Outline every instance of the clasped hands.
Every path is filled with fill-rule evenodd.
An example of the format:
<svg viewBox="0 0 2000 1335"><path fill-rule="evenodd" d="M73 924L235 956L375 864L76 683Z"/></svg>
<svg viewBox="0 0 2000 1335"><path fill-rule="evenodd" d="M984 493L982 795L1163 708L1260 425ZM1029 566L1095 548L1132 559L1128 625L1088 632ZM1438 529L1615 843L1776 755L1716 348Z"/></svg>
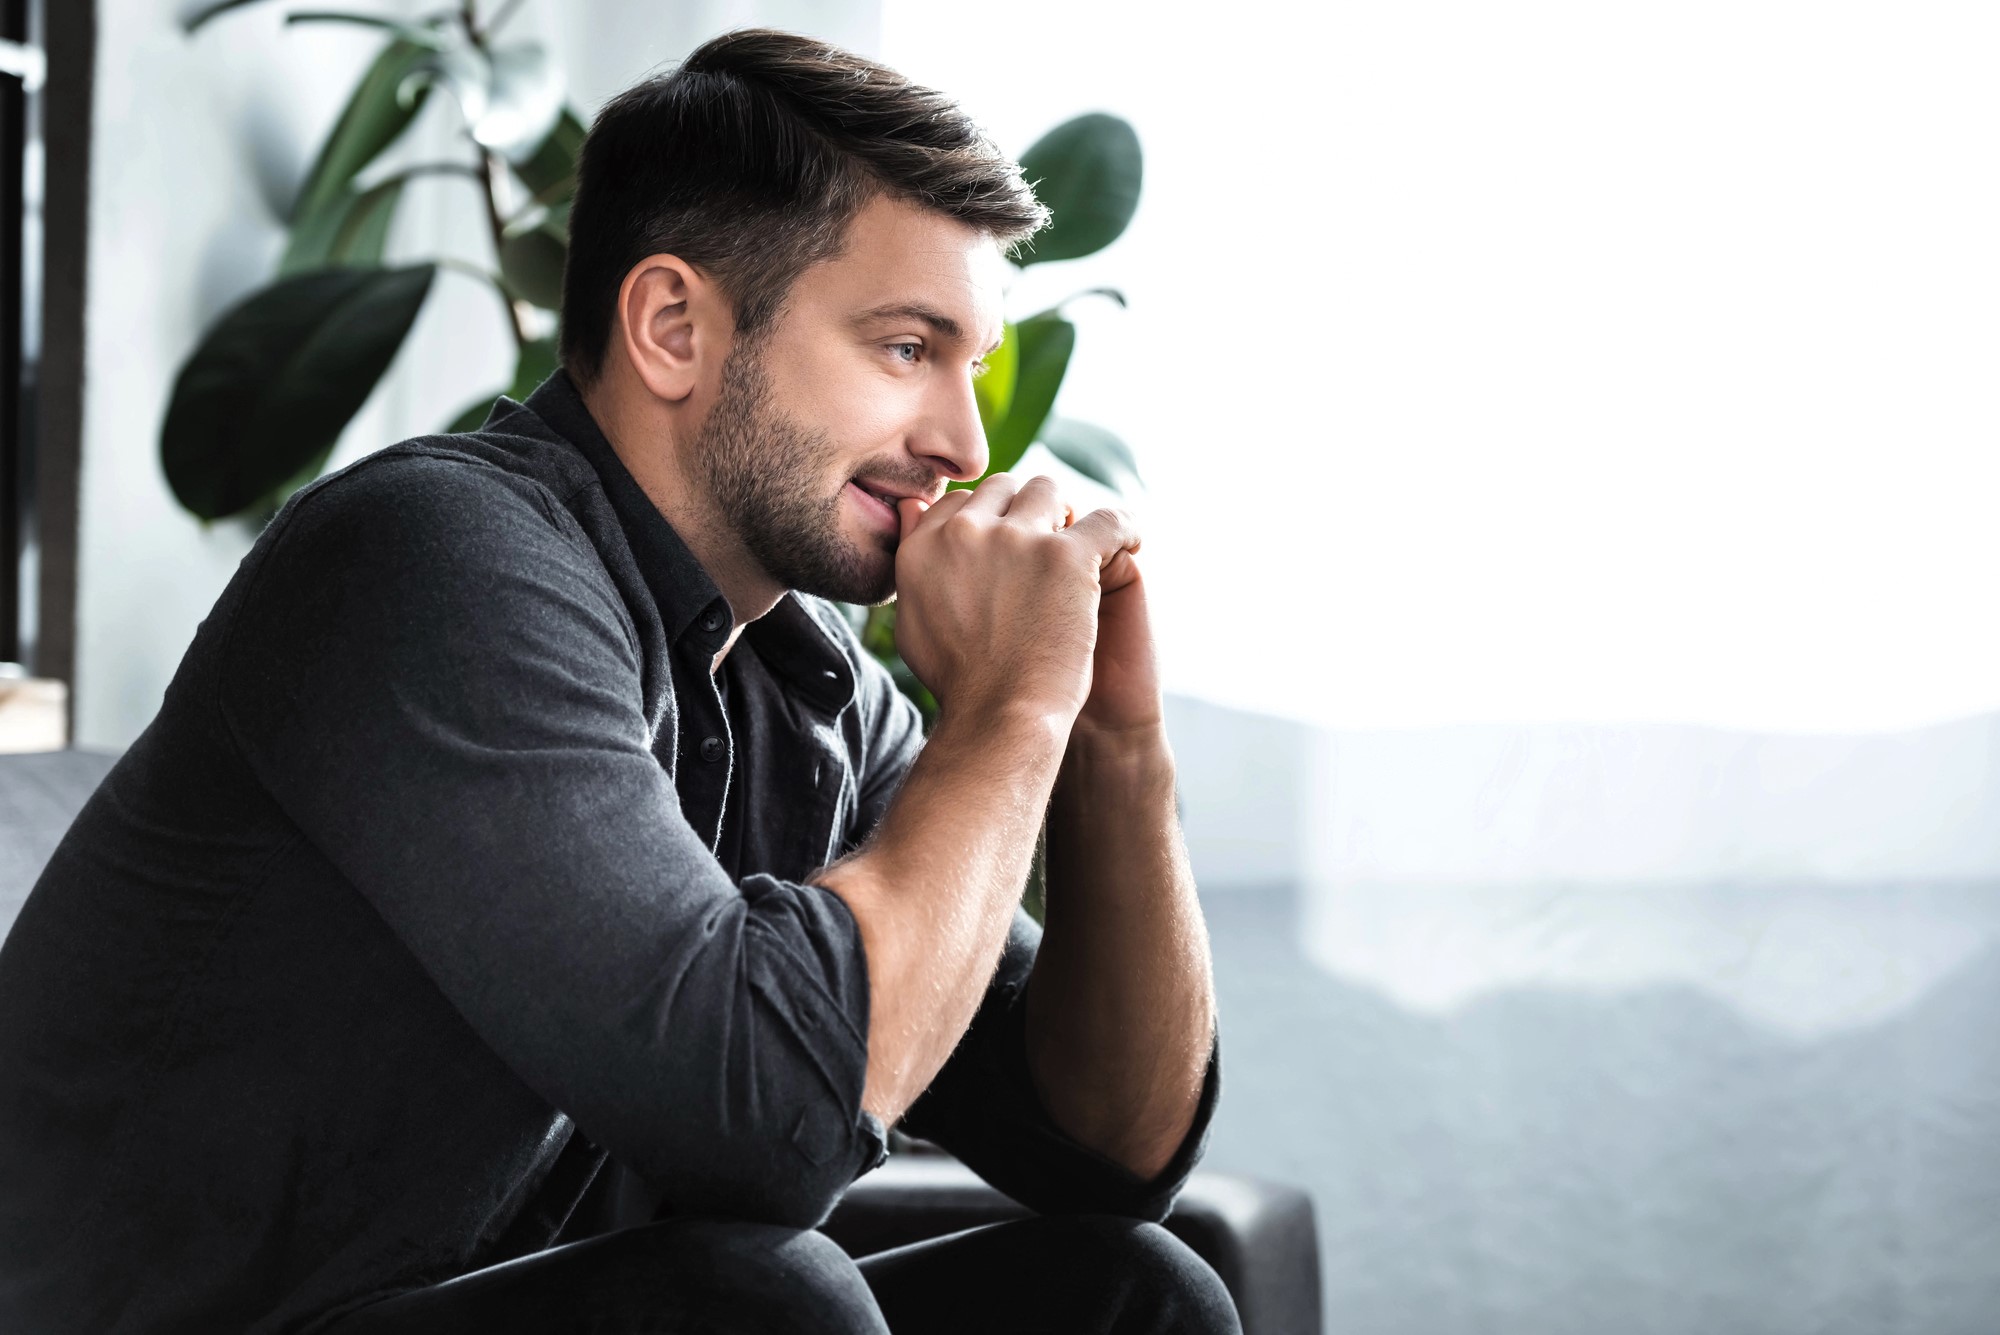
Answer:
<svg viewBox="0 0 2000 1335"><path fill-rule="evenodd" d="M912 671L936 696L942 709L1022 709L1065 718L1078 734L1113 740L1162 727L1161 690L1137 553L1141 537L1132 515L1118 507L1097 508L1079 519L1049 477L1020 478L1004 472L988 476L974 488L949 491L932 506L911 497L898 503L901 533L896 559L898 651Z"/></svg>

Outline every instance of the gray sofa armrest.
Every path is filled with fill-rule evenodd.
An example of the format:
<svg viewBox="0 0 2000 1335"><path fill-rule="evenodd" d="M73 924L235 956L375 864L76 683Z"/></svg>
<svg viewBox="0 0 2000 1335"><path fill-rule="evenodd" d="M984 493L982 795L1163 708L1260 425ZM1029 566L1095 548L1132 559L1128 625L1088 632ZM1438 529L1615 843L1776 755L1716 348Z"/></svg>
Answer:
<svg viewBox="0 0 2000 1335"><path fill-rule="evenodd" d="M119 757L115 752L76 749L53 752L0 755L0 937L4 937L53 851L80 810Z"/></svg>
<svg viewBox="0 0 2000 1335"><path fill-rule="evenodd" d="M1213 1266L1236 1302L1245 1335L1321 1335L1320 1255L1311 1199L1299 1188L1243 1176L1198 1169L1190 1178L1163 1225ZM1029 1211L987 1184L954 1158L942 1154L902 1152L853 1184L821 1229L854 1258L969 1228L1029 1216Z"/></svg>

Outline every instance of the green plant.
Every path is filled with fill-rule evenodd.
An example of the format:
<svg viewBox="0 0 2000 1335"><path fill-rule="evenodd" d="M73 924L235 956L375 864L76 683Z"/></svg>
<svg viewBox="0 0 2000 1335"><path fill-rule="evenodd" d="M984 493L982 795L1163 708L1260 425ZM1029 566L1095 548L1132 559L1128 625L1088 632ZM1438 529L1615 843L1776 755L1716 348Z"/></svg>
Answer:
<svg viewBox="0 0 2000 1335"><path fill-rule="evenodd" d="M1077 329L1063 314L1070 301L1101 295L1125 306L1123 294L1113 288L1087 288L1048 308L1006 325L1003 344L988 358L988 370L974 384L989 447L987 475L1015 468L1031 445L1039 443L1074 470L1117 491L1139 482L1138 470L1129 447L1105 428L1051 413L1074 352ZM1102 250L1123 234L1138 206L1144 162L1137 134L1127 121L1105 113L1088 113L1063 122L1037 141L1020 160L1024 176L1051 211L1052 221L1014 262L1017 268L1081 258ZM866 648L889 668L899 687L920 707L927 728L935 719L938 704L895 653L894 602L873 608L848 607ZM976 486L976 481L951 484L954 488Z"/></svg>
<svg viewBox="0 0 2000 1335"><path fill-rule="evenodd" d="M220 315L180 370L162 429L161 458L168 483L183 506L205 521L241 515L260 522L321 471L341 432L369 397L409 333L441 268L468 275L492 287L516 344L513 384L470 405L446 430L468 430L481 423L499 392L522 398L555 366L555 321L567 241L567 210L585 124L564 102L561 80L543 46L497 39L521 0L503 0L483 18L474 0L414 20L318 9L287 13L286 24L337 23L381 29L386 43L358 82L301 186L288 216L289 241L272 282ZM482 194L494 267L485 268L456 257L390 265L384 257L389 229L408 186L428 175L469 180ZM401 139L434 91L443 88L459 105L469 152L464 160L419 164L364 182L364 173ZM213 0L186 19L186 31L260 0Z"/></svg>

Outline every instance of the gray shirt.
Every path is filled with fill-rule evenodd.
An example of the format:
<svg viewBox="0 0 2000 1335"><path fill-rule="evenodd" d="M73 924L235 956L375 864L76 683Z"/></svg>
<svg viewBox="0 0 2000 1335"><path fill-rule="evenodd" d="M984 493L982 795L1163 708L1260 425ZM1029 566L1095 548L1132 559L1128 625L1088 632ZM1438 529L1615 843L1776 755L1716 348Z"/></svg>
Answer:
<svg viewBox="0 0 2000 1335"><path fill-rule="evenodd" d="M885 1128L861 1106L870 1011L863 941L843 899L806 878L866 838L923 744L919 717L832 604L789 593L709 672L733 619L720 591L618 460L560 370L522 404L503 399L479 432L398 443L301 490L266 528L197 632L156 716L76 818L0 951L0 1330L296 1332L355 1304L655 1214L710 1213L811 1228L886 1153ZM1163 1217L1204 1148L1219 1089L1219 1042L1212 1048L1195 1124L1167 1169L1148 1182L1065 1135L1039 1103L1025 1066L1024 995L1041 930L1021 911L972 1027L901 1127L944 1146L1030 1209Z"/></svg>

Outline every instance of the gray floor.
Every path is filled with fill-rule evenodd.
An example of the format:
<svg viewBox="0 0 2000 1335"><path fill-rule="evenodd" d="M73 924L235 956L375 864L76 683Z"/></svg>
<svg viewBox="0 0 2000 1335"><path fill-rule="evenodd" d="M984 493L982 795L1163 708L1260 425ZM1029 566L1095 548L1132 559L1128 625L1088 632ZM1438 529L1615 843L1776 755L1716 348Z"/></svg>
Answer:
<svg viewBox="0 0 2000 1335"><path fill-rule="evenodd" d="M1223 1034L1224 1088L1205 1165L1295 1181L1313 1193L1322 1230L1328 1335L1598 1335L1603 1332L1859 1335L1989 1335L2000 1330L2000 947L2000 886L1959 887L1931 899L1984 922L1947 924L1968 946L1939 976L1910 979L1872 1015L1852 1001L1822 1033L1788 1032L1712 990L1679 981L1612 987L1493 985L1447 1008L1420 1009L1391 999L1392 988L1340 978L1307 959L1308 916L1292 890L1228 891L1206 896ZM1827 987L1854 986L1852 961L1825 962ZM1765 971L1812 964L1810 944L1798 959L1758 962ZM1883 976L1898 980L1893 941Z"/></svg>

